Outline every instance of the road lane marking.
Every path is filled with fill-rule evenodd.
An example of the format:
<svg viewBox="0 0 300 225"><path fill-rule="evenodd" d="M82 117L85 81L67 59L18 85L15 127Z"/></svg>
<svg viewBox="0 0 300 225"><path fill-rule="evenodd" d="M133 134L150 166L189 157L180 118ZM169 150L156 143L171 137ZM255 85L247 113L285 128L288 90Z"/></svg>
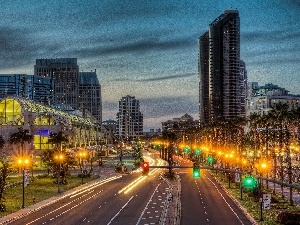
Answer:
<svg viewBox="0 0 300 225"><path fill-rule="evenodd" d="M241 220L237 214L234 210L226 200L224 196L222 194L219 189L211 179L204 174L205 176L215 187L226 204L227 204L230 209L241 223L241 224L245 225L244 224Z"/></svg>
<svg viewBox="0 0 300 225"><path fill-rule="evenodd" d="M122 207L117 213L110 221L107 225L110 225L112 222L119 214L127 205L132 199L134 196L131 196L131 197Z"/></svg>
<svg viewBox="0 0 300 225"><path fill-rule="evenodd" d="M146 209L147 209L149 204L150 204L151 201L152 203L152 199L154 195L158 189L158 188L161 183L159 183L156 187L150 198L145 207L141 215L140 216L140 217L137 222L136 225L138 225L140 222L145 213Z"/></svg>

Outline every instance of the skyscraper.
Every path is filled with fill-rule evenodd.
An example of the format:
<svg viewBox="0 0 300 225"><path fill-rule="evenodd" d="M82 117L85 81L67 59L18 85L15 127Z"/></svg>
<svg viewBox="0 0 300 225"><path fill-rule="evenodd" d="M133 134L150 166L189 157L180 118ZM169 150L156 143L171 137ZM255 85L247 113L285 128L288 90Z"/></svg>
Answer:
<svg viewBox="0 0 300 225"><path fill-rule="evenodd" d="M133 140L138 137L143 135L143 115L140 111L140 107L139 100L136 100L134 96L131 96L127 95L126 97L122 97L122 98L119 102L119 111L116 116L117 118L117 122L116 133L118 138L120 139Z"/></svg>
<svg viewBox="0 0 300 225"><path fill-rule="evenodd" d="M248 86L247 81L248 81L247 77L247 73L246 66L245 62L241 60L240 63L240 84L241 102L241 114L242 116L246 116L246 102L248 91Z"/></svg>
<svg viewBox="0 0 300 225"><path fill-rule="evenodd" d="M241 115L241 103L240 80L240 25L239 12L236 10L227 10L209 25L209 30L204 33L199 39L198 47L199 46L198 68L199 78L199 108L200 124L203 124L211 122L218 118L223 117L227 119L231 119Z"/></svg>
<svg viewBox="0 0 300 225"><path fill-rule="evenodd" d="M96 70L94 71L96 72L79 72L79 110L83 112L87 109L98 121L100 125L102 122L102 105L101 90L101 86L97 77Z"/></svg>
<svg viewBox="0 0 300 225"><path fill-rule="evenodd" d="M34 75L42 77L48 77L55 82L55 95L54 97L56 104L65 104L70 106L74 109L79 109L78 100L79 93L78 90L78 84L79 68L77 64L77 58L60 58L58 59L36 59L36 64L34 67Z"/></svg>
<svg viewBox="0 0 300 225"><path fill-rule="evenodd" d="M54 103L53 94L53 88L55 87L54 83L50 78L46 77L40 77L32 75L22 74L0 74L0 99L9 96L18 96L26 98L45 105L50 105Z"/></svg>

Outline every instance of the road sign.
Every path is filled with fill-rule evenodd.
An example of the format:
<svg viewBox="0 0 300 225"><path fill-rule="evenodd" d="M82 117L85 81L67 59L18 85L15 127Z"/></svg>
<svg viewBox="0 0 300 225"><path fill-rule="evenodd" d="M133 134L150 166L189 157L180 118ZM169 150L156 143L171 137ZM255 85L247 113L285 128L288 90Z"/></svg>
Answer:
<svg viewBox="0 0 300 225"><path fill-rule="evenodd" d="M263 202L266 203L268 202L269 204L271 201L271 194L263 194Z"/></svg>
<svg viewBox="0 0 300 225"><path fill-rule="evenodd" d="M29 170L24 170L24 185L25 187L29 185L30 181L30 177Z"/></svg>
<svg viewBox="0 0 300 225"><path fill-rule="evenodd" d="M270 209L270 202L264 202L264 209Z"/></svg>
<svg viewBox="0 0 300 225"><path fill-rule="evenodd" d="M240 182L240 174L239 173L235 173L235 181L236 183Z"/></svg>

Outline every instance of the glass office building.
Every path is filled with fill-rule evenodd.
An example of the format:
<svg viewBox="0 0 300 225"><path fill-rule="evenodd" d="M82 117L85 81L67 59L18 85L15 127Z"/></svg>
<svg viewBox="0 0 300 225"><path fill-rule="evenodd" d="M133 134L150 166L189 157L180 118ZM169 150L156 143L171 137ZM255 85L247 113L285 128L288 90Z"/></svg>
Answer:
<svg viewBox="0 0 300 225"><path fill-rule="evenodd" d="M33 75L21 74L0 74L0 98L11 96L18 96L35 101L35 102L40 103L46 105L51 105L55 103L53 92L55 85L53 81L49 78L45 77L38 77Z"/></svg>
<svg viewBox="0 0 300 225"><path fill-rule="evenodd" d="M79 110L83 112L86 110L90 112L99 122L100 125L102 122L102 105L101 90L101 86L100 84L95 69L95 72L79 72Z"/></svg>
<svg viewBox="0 0 300 225"><path fill-rule="evenodd" d="M78 98L79 94L78 89L78 84L79 68L77 64L77 58L60 58L56 59L36 59L36 65L34 65L34 75L41 77L47 77L51 79L51 80L55 82L55 92L54 92L56 104L62 104L71 106L74 109L78 109L79 105L78 104Z"/></svg>

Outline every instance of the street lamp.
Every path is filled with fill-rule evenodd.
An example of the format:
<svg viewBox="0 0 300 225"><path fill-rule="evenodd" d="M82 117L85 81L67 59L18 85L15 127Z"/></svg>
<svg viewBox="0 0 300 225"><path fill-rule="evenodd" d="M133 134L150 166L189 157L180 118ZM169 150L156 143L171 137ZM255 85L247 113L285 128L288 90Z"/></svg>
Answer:
<svg viewBox="0 0 300 225"><path fill-rule="evenodd" d="M64 158L64 155L62 154L60 154L55 156L55 161L56 159L59 163L59 168L57 172L57 176L58 192L56 193L61 193L60 186L59 187L60 183L61 178L60 180L61 166L61 164Z"/></svg>
<svg viewBox="0 0 300 225"><path fill-rule="evenodd" d="M79 156L81 168L81 176L82 180L81 184L83 184L83 158L85 158L86 154L86 152L79 152Z"/></svg>
<svg viewBox="0 0 300 225"><path fill-rule="evenodd" d="M22 158L18 159L18 164L20 165L22 172L22 208L24 208L25 196L25 166L29 164L29 160L25 158Z"/></svg>

